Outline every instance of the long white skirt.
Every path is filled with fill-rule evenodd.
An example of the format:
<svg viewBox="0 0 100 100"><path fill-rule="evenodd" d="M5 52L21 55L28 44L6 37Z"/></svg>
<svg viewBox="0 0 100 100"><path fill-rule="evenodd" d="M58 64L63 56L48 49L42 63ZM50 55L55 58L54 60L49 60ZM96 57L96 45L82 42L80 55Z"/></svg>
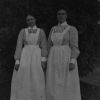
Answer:
<svg viewBox="0 0 100 100"><path fill-rule="evenodd" d="M38 46L34 46L30 45L29 46L25 46L22 52L20 64L19 70L17 71L14 70L12 79L11 88L11 96L10 100L45 100L45 86L44 73L41 66L41 51L39 47Z"/></svg>
<svg viewBox="0 0 100 100"><path fill-rule="evenodd" d="M46 92L47 100L81 100L80 90L79 79L78 73L77 62L76 63L75 69L73 71L69 71L69 64L71 52L69 47L67 46L53 46L50 51L50 52L47 65L46 82Z"/></svg>

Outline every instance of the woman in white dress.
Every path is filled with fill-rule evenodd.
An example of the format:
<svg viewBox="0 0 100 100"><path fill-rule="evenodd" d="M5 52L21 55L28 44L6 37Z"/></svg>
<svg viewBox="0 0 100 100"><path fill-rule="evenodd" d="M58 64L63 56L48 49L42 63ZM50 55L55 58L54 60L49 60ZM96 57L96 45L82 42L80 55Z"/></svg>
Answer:
<svg viewBox="0 0 100 100"><path fill-rule="evenodd" d="M78 74L77 61L77 56L78 58L80 51L79 53L78 44L78 32L76 28L70 25L68 25L66 21L67 15L65 10L62 9L58 11L57 16L59 23L58 25L53 27L51 30L49 37L48 43L49 49L49 53L47 65L46 82L46 92L47 100L81 100L80 89L79 78Z"/></svg>
<svg viewBox="0 0 100 100"><path fill-rule="evenodd" d="M15 54L14 59L15 57L16 63L15 61L15 66L12 79L11 88L11 95L10 100L45 100L45 82L43 68L45 67L47 52L47 43L46 36L43 30L37 27L35 23L36 23L36 20L34 16L30 15L28 15L26 19L28 26L28 28L23 28L20 32L18 38Z"/></svg>

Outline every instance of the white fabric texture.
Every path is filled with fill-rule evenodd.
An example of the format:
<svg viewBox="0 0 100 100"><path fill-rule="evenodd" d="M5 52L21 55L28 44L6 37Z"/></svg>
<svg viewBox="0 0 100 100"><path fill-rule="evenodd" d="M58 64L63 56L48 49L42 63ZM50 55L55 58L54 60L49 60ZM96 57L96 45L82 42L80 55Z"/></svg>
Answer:
<svg viewBox="0 0 100 100"><path fill-rule="evenodd" d="M20 62L20 66L18 72L15 70L14 70L12 79L11 88L11 96L10 100L45 100L45 84L44 75L41 65L41 50L37 44L38 37L39 35L40 30L39 28L36 34L29 34L28 31L27 27L25 31L26 33L26 37L27 45L23 48Z"/></svg>
<svg viewBox="0 0 100 100"><path fill-rule="evenodd" d="M62 41L63 41L64 34L66 34L69 28L68 26L67 29L66 29L61 33L57 31L56 33L52 33L51 35L51 39L53 43L53 46L51 47L48 59L47 67L46 80L46 92L47 100L81 100L80 89L79 78L78 74L77 61L75 64L75 69L73 71L69 71L69 67L71 52L71 50L68 45L62 45Z"/></svg>

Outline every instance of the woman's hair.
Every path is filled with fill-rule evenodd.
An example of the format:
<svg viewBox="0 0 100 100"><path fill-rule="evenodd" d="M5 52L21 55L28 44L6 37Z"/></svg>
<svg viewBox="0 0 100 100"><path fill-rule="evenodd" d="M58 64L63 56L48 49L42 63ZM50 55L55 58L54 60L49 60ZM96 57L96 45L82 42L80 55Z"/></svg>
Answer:
<svg viewBox="0 0 100 100"><path fill-rule="evenodd" d="M67 15L67 13L65 9L61 9L57 11L57 13L61 11L64 11Z"/></svg>
<svg viewBox="0 0 100 100"><path fill-rule="evenodd" d="M65 8L61 7L60 6L57 10L57 13L62 10L66 13L67 16L69 11L69 10Z"/></svg>
<svg viewBox="0 0 100 100"><path fill-rule="evenodd" d="M36 20L35 16L34 16L30 14L29 13L26 17L26 19L29 17L34 17Z"/></svg>
<svg viewBox="0 0 100 100"><path fill-rule="evenodd" d="M32 10L30 9L26 14L26 18L28 15L32 16L37 19L38 15L37 16L37 11L36 10Z"/></svg>

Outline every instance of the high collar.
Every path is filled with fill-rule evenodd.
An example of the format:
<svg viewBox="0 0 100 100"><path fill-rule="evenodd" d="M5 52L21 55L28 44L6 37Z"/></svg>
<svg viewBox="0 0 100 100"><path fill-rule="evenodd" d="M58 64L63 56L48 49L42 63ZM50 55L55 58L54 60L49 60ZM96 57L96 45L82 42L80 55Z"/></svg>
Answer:
<svg viewBox="0 0 100 100"><path fill-rule="evenodd" d="M57 24L63 26L68 26L67 22L66 21L60 24L61 23Z"/></svg>
<svg viewBox="0 0 100 100"><path fill-rule="evenodd" d="M28 27L28 29L37 29L37 26L36 25L32 27Z"/></svg>

